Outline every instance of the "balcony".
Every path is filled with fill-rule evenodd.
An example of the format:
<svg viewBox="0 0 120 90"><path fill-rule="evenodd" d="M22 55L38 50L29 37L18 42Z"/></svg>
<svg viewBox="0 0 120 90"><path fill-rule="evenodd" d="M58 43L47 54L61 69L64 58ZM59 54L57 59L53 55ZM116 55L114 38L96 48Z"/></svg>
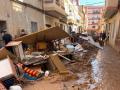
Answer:
<svg viewBox="0 0 120 90"><path fill-rule="evenodd" d="M68 16L67 19L67 23L70 25L76 24L76 19L72 16Z"/></svg>
<svg viewBox="0 0 120 90"><path fill-rule="evenodd" d="M59 18L66 16L66 15L63 3L62 4L62 0L44 0L44 8L46 13L54 17Z"/></svg>
<svg viewBox="0 0 120 90"><path fill-rule="evenodd" d="M118 10L119 2L120 0L106 0L106 4L104 16L105 19L109 19L110 18L116 14Z"/></svg>

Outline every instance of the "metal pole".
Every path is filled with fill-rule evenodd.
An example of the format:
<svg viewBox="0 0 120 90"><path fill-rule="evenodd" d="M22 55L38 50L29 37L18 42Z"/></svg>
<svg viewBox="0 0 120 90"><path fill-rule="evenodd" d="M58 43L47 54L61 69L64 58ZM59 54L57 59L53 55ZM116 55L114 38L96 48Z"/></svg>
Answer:
<svg viewBox="0 0 120 90"><path fill-rule="evenodd" d="M42 5L43 15L43 19L44 29L46 29L46 24L45 11L44 4L44 0L42 0Z"/></svg>

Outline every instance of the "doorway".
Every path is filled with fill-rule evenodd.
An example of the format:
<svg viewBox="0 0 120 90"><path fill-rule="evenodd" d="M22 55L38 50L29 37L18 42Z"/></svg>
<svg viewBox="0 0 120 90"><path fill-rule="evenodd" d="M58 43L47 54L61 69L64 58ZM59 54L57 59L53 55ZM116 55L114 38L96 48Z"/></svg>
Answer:
<svg viewBox="0 0 120 90"><path fill-rule="evenodd" d="M119 25L118 30L115 41L116 50L120 53L120 22L119 20Z"/></svg>
<svg viewBox="0 0 120 90"><path fill-rule="evenodd" d="M4 47L4 43L2 39L2 32L7 30L7 26L6 21L0 21L0 49L3 45Z"/></svg>
<svg viewBox="0 0 120 90"><path fill-rule="evenodd" d="M7 31L7 25L6 21L4 21L0 20L0 48L5 45L4 44L2 37L2 33L3 31Z"/></svg>

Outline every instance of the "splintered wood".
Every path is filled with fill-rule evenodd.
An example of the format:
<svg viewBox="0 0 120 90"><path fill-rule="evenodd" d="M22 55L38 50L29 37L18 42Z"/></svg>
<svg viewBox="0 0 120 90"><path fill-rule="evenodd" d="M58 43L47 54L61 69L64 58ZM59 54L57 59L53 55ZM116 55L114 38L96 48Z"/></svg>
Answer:
<svg viewBox="0 0 120 90"><path fill-rule="evenodd" d="M68 74L69 72L64 65L60 59L57 54L54 54L50 55L50 60L51 62L54 66L59 72L61 74Z"/></svg>

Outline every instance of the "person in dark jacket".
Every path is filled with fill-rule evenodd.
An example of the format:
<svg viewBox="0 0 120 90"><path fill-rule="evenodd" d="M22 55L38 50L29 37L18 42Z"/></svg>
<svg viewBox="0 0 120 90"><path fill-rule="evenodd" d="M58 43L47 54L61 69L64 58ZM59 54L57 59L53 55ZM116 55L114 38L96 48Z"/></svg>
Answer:
<svg viewBox="0 0 120 90"><path fill-rule="evenodd" d="M22 29L20 35L21 37L27 35L24 29Z"/></svg>
<svg viewBox="0 0 120 90"><path fill-rule="evenodd" d="M2 38L6 46L11 40L12 42L12 35L8 33L6 32L8 31L3 31L3 37ZM11 51L9 52L14 53L13 50L13 48L11 47L6 47L8 51Z"/></svg>
<svg viewBox="0 0 120 90"><path fill-rule="evenodd" d="M27 35L24 29L22 29L20 35L20 37ZM23 50L27 50L28 46L27 44L22 43Z"/></svg>
<svg viewBox="0 0 120 90"><path fill-rule="evenodd" d="M104 31L102 34L102 40L104 41L106 38L106 33Z"/></svg>
<svg viewBox="0 0 120 90"><path fill-rule="evenodd" d="M5 45L8 44L11 40L12 42L12 34L11 36L8 32L7 34L7 31L4 31L4 34L2 38L5 43Z"/></svg>

